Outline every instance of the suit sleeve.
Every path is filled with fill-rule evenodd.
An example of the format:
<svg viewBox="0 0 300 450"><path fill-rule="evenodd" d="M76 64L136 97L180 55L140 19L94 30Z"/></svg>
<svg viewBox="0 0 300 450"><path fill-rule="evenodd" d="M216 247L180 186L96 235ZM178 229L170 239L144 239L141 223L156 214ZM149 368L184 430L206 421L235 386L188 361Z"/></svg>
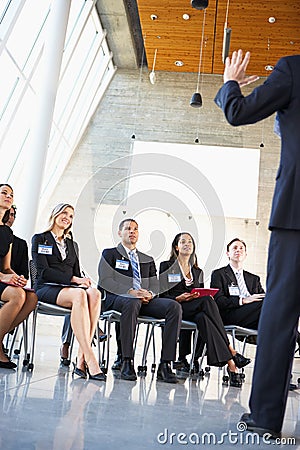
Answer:
<svg viewBox="0 0 300 450"><path fill-rule="evenodd" d="M99 276L98 286L108 292L117 295L126 294L130 286L128 276L121 274L115 270L116 258L113 251L110 249L105 249L102 253L98 267L98 278Z"/></svg>
<svg viewBox="0 0 300 450"><path fill-rule="evenodd" d="M217 304L220 310L225 310L232 309L240 307L239 302L239 296L230 296L228 286L226 285L225 280L221 273L217 270L212 272L211 279L210 287L220 289L214 297Z"/></svg>
<svg viewBox="0 0 300 450"><path fill-rule="evenodd" d="M245 125L255 123L271 115L280 109L284 109L288 104L290 100L292 85L291 71L285 58L279 60L274 69L265 82L253 90L251 94L246 97L242 95L239 85L236 81L229 81L224 84L218 92L215 98L215 102L223 111L228 122L234 126Z"/></svg>
<svg viewBox="0 0 300 450"><path fill-rule="evenodd" d="M38 234L33 236L32 241L32 258L36 267L38 274L39 278L42 278L44 282L50 282L66 284L70 284L72 276L68 276L65 272L56 268L52 268L49 263L49 259L53 255L47 255L38 253L38 247L40 244L43 245L45 241L43 234Z"/></svg>
<svg viewBox="0 0 300 450"><path fill-rule="evenodd" d="M20 245L20 259L19 270L19 274L22 275L27 279L29 278L29 267L28 252L28 248L27 244L25 240L21 240Z"/></svg>
<svg viewBox="0 0 300 450"><path fill-rule="evenodd" d="M160 263L159 272L159 287L160 297L166 298L170 298L174 299L174 296L172 296L169 290L168 275L168 265L165 261Z"/></svg>
<svg viewBox="0 0 300 450"><path fill-rule="evenodd" d="M81 277L83 276L81 272L79 258L79 246L77 242L71 239L70 242L73 247L75 258L74 264L73 271L74 276Z"/></svg>
<svg viewBox="0 0 300 450"><path fill-rule="evenodd" d="M260 281L260 277L258 276L256 276L255 289L255 291L250 294L253 294L255 293L260 294L264 294L265 292L262 286Z"/></svg>
<svg viewBox="0 0 300 450"><path fill-rule="evenodd" d="M149 263L149 278L146 282L146 286L147 284L149 285L145 288L148 290L152 292L155 296L158 295L159 291L159 282L158 280L156 266L154 261L151 257L151 261ZM142 288L144 284L142 279L142 281Z"/></svg>

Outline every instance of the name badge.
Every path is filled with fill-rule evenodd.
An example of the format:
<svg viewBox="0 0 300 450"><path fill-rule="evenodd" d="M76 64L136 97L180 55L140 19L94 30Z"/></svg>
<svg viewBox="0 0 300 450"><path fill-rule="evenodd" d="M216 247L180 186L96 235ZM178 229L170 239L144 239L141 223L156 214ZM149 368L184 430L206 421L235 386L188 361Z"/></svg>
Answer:
<svg viewBox="0 0 300 450"><path fill-rule="evenodd" d="M51 245L47 245L39 244L38 247L38 254L52 255L52 253L53 247Z"/></svg>
<svg viewBox="0 0 300 450"><path fill-rule="evenodd" d="M229 292L230 296L240 296L240 291L238 286L234 285L235 286L229 286Z"/></svg>
<svg viewBox="0 0 300 450"><path fill-rule="evenodd" d="M173 283L177 282L176 283L181 281L181 275L179 274L170 273L172 274L168 274L168 281L169 283Z"/></svg>
<svg viewBox="0 0 300 450"><path fill-rule="evenodd" d="M116 263L115 267L116 269L127 270L129 269L129 261L123 260L117 260Z"/></svg>

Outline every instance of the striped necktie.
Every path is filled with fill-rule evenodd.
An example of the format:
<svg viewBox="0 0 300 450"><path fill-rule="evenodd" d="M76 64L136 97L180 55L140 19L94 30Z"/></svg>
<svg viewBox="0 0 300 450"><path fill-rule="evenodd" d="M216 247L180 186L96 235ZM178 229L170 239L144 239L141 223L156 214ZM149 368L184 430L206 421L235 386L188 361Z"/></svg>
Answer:
<svg viewBox="0 0 300 450"><path fill-rule="evenodd" d="M235 273L238 284L239 289L241 298L242 297L245 298L250 296L250 293L249 293L246 285L244 279L242 272L237 272Z"/></svg>
<svg viewBox="0 0 300 450"><path fill-rule="evenodd" d="M130 260L131 264L133 273L133 289L135 290L139 290L141 287L141 279L138 262L136 257L136 253L132 250L129 252Z"/></svg>

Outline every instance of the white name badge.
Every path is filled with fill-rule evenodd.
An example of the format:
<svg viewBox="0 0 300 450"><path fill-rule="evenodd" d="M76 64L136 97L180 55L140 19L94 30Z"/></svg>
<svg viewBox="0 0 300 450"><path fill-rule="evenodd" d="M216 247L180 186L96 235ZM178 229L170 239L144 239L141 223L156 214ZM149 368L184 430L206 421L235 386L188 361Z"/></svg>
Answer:
<svg viewBox="0 0 300 450"><path fill-rule="evenodd" d="M168 274L168 281L169 283L180 282L181 280L181 275L179 274L170 273L172 274Z"/></svg>
<svg viewBox="0 0 300 450"><path fill-rule="evenodd" d="M52 248L52 246L39 244L38 247L38 252L39 254L52 255L53 246Z"/></svg>
<svg viewBox="0 0 300 450"><path fill-rule="evenodd" d="M117 260L116 263L115 267L116 269L127 270L129 269L129 261L123 260Z"/></svg>
<svg viewBox="0 0 300 450"><path fill-rule="evenodd" d="M238 286L229 286L229 292L230 296L240 296L240 291Z"/></svg>

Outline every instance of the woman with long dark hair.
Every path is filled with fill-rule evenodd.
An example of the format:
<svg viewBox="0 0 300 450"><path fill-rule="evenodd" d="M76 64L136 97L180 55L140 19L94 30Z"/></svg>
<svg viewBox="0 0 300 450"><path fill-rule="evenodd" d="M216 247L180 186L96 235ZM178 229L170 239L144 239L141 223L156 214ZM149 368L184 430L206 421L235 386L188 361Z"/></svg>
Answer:
<svg viewBox="0 0 300 450"><path fill-rule="evenodd" d="M237 371L237 368L241 368L250 363L250 359L244 357L238 353L230 346L218 308L212 296L207 296L199 297L199 292L192 293L193 288L199 288L204 287L203 276L203 271L198 267L194 239L189 233L184 232L176 235L172 243L172 248L169 260L161 263L159 276L161 296L174 299L181 304L183 312L183 320L195 322L199 331L199 336L196 349L195 362L197 368L199 358L202 352L204 343L207 345L207 361L209 365L221 367L228 364L228 371L231 386L240 387L241 383L240 375ZM181 334L179 349L179 360L187 367L189 367L186 357L190 352L190 333L188 339L184 338L185 334Z"/></svg>
<svg viewBox="0 0 300 450"><path fill-rule="evenodd" d="M25 320L28 316L36 307L37 298L34 292L27 291L23 288L27 285L27 281L23 275L15 273L11 268L11 256L13 237L12 229L5 224L9 218L9 214L13 201L13 190L11 186L7 184L0 184L0 299L3 304L0 310L0 368L11 369L16 368L16 364L10 360L4 352L3 341L5 334L9 332Z"/></svg>
<svg viewBox="0 0 300 450"><path fill-rule="evenodd" d="M101 296L99 291L91 286L91 279L81 276L79 263L73 241L68 233L72 225L74 214L74 209L70 204L60 203L53 210L50 216L49 226L45 232L32 236L32 255L37 271L37 278L34 286L39 300L48 303L54 304L71 309L71 326L79 344L78 354L73 373L81 377L102 381L106 381L106 375L102 372L92 349L91 344L99 318L101 302Z"/></svg>

